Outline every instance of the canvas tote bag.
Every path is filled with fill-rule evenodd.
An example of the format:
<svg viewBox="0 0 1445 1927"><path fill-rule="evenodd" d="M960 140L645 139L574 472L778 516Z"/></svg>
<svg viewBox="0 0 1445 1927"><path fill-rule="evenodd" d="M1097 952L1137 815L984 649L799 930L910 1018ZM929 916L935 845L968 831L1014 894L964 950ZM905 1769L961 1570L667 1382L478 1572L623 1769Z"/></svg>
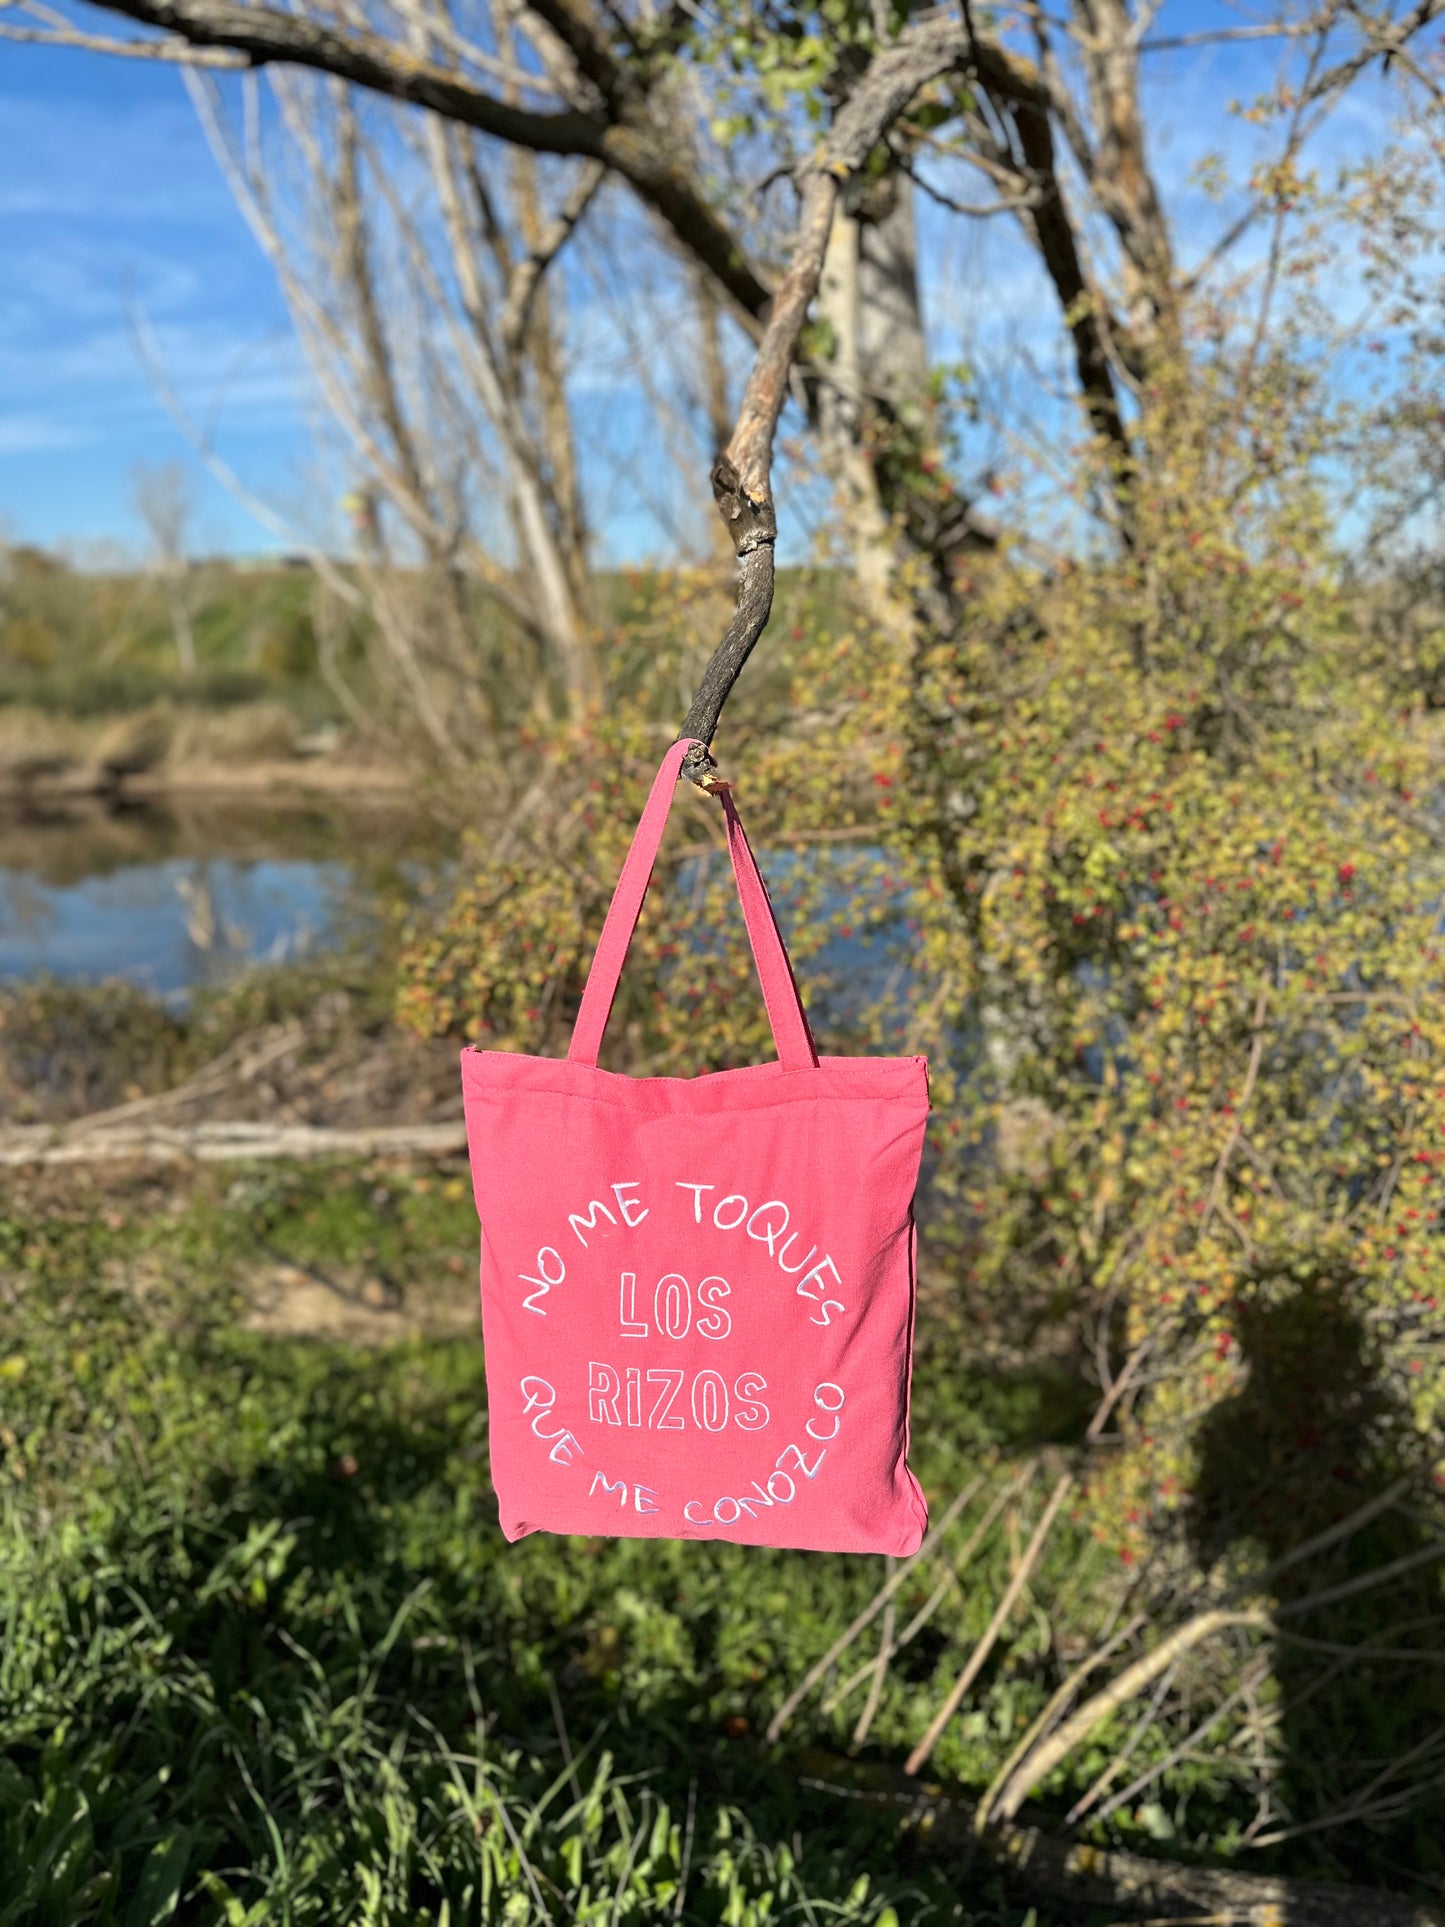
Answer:
<svg viewBox="0 0 1445 1927"><path fill-rule="evenodd" d="M730 795L721 793L732 865L777 1051L777 1061L686 1078L632 1078L598 1069L598 1050L691 738L680 741L664 757L609 907L566 1060L467 1048L461 1061L470 1158L481 1231L481 1295L493 1479L508 1540L534 1532L730 1540L748 1544L907 1555L920 1545L926 1504L906 1461L915 1279L912 1205L929 1105L925 1059L817 1057L773 910Z"/></svg>

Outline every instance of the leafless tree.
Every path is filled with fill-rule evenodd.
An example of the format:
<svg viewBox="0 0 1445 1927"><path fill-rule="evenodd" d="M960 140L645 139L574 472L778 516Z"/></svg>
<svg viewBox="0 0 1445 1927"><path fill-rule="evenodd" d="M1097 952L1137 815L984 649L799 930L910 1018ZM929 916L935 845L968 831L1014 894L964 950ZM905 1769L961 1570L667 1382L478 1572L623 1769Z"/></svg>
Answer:
<svg viewBox="0 0 1445 1927"><path fill-rule="evenodd" d="M601 171L589 168L555 218L541 213L532 155L513 156L516 217L510 233L468 137L436 120L405 126L383 105L367 125L347 89L315 76L277 73L271 77L269 116L250 78L234 115L204 76L188 76L199 114L226 178L275 271L316 379L369 497L385 505L356 563L392 680L433 743L449 757L459 754L468 723L495 721L481 635L496 604L534 646L529 680L557 686L566 707L580 711L595 689L588 632L586 549L562 366L542 272L596 191Z"/></svg>
<svg viewBox="0 0 1445 1927"><path fill-rule="evenodd" d="M175 642L179 669L188 679L196 672L197 658L191 618L190 559L190 530L197 502L193 473L181 462L174 461L156 465L137 463L133 471L133 501L150 540L152 566L163 591Z"/></svg>
<svg viewBox="0 0 1445 1927"><path fill-rule="evenodd" d="M795 209L786 239L758 211L763 189L709 130L708 77L729 34L743 32L782 51L804 26L783 7L744 17L730 3L616 6L599 0L339 0L335 7L286 10L248 0L98 0L103 9L158 30L161 38L122 41L88 33L36 0L20 0L8 35L219 68L307 71L427 112L408 132L451 204L452 239L474 222L502 270L497 237L506 234L512 267L463 291L475 380L495 387L490 460L509 475L520 547L539 598L558 611L576 598L580 490L548 437L559 421L556 363L532 362L521 406L535 460L523 462L513 354L537 319L538 286L604 173L616 179L704 277L755 345L753 369L712 485L740 564L740 609L703 680L685 727L705 740L770 610L774 530L772 451L784 399L794 393L841 454L835 466L859 516L859 559L884 583L907 561L915 609L931 620L949 613L959 558L997 533L960 486L917 488L914 454L929 435L879 341L907 352L912 330L894 317L868 346L882 287L903 288L909 181L966 217L997 216L1018 222L1050 282L1085 422L1109 455L1110 484L1096 505L1120 542L1132 541L1132 505L1158 454L1141 440L1139 398L1160 368L1188 353L1187 307L1205 277L1278 212L1289 161L1360 75L1377 63L1425 90L1436 86L1417 47L1445 0L1363 7L1339 0L1243 26L1167 36L1146 0L1072 0L1058 13L1024 0L991 12L856 10L821 82L822 143L770 97L757 72L733 75L732 93L754 108L749 162L766 149ZM1278 166L1260 169L1250 197L1189 273L1183 272L1147 138L1141 75L1153 53L1244 36L1276 45L1289 69L1278 90L1288 109ZM456 519L439 506L437 475L412 476L377 392L364 415L415 538L456 544ZM802 335L831 245L836 354ZM345 200L345 117L328 91L332 127L319 156ZM528 543L540 522L550 527L558 569L537 572ZM536 214L543 167L517 157L551 157L551 216ZM984 181L984 200L961 200L955 175ZM506 217L493 187L512 155ZM1246 398L1259 356L1246 352L1238 372ZM360 301L355 252L346 273Z"/></svg>

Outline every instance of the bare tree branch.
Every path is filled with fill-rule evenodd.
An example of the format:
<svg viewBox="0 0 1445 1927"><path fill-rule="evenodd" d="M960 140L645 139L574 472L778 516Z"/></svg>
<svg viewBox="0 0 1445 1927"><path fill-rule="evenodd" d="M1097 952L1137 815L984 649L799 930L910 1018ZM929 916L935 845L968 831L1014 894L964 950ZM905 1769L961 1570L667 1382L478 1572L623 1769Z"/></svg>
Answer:
<svg viewBox="0 0 1445 1927"><path fill-rule="evenodd" d="M592 666L563 562L549 528L536 465L524 449L512 381L506 376L507 350L494 345L487 297L468 231L461 189L466 173L459 136L432 120L423 128L428 159L449 238L464 309L471 331L465 352L475 380L510 457L511 477L522 546L532 565L544 628L562 662L571 700L581 705L591 692Z"/></svg>
<svg viewBox="0 0 1445 1927"><path fill-rule="evenodd" d="M925 1733L909 1755L904 1771L911 1776L921 1771L974 1680L989 1657L1042 1552L1057 1515L1074 1484L1073 1472L1064 1472L1057 1481L1026 1548L986 1628Z"/></svg>
<svg viewBox="0 0 1445 1927"><path fill-rule="evenodd" d="M389 0L390 6L423 42L430 38L466 65L488 74L508 88L533 94L551 92L571 98L551 73L530 71L515 60L504 58L481 47L457 30L442 7L418 4L418 0Z"/></svg>
<svg viewBox="0 0 1445 1927"><path fill-rule="evenodd" d="M1396 1894L1351 1885L1182 1864L1140 1854L1106 1851L1032 1827L999 1822L983 1835L982 1848L996 1863L1037 1892L1056 1895L1075 1908L1108 1906L1112 1911L1153 1917L1158 1927L1167 1922L1259 1927L1288 1921L1290 1927L1443 1927L1439 1909ZM875 1765L862 1770L855 1763L838 1760L831 1779L802 1778L801 1786L858 1801L885 1813L906 1800L916 1837L928 1840L935 1851L952 1853L976 1844L970 1803L923 1787L901 1773Z"/></svg>
<svg viewBox="0 0 1445 1927"><path fill-rule="evenodd" d="M1426 27L1445 14L1445 0L1418 0L1397 23L1371 17L1355 6L1346 4L1343 8L1362 30L1363 40L1359 48L1317 76L1306 90L1306 100L1317 100L1336 92L1349 83L1372 59L1398 54Z"/></svg>
<svg viewBox="0 0 1445 1927"><path fill-rule="evenodd" d="M732 623L705 671L680 733L709 746L724 704L771 612L777 527L771 488L772 447L809 305L817 291L840 187L860 170L875 147L924 86L957 65L967 51L967 31L949 17L923 16L873 62L838 115L825 146L804 175L803 204L788 267L775 293L729 444L711 471L714 495L740 564L737 608ZM683 771L701 781L709 763L704 749L691 751Z"/></svg>
<svg viewBox="0 0 1445 1927"><path fill-rule="evenodd" d="M899 156L899 165L924 195L945 210L967 218L989 218L1002 213L1022 213L1038 205L1041 197L1038 189L1021 187L1014 193L986 203L962 202L944 192L917 171L905 156Z"/></svg>
<svg viewBox="0 0 1445 1927"><path fill-rule="evenodd" d="M1247 408L1266 335L1281 261L1288 198L1275 186L1276 208L1270 236L1263 290L1255 324L1240 373L1225 440L1232 442ZM1328 29L1322 29L1312 52L1306 78L1291 115L1284 151L1273 172L1277 184L1291 169L1306 136L1306 116L1320 61L1323 57ZM1255 1030L1264 1021L1262 1003ZM1212 1190L1211 1197L1216 1206L1219 1200Z"/></svg>
<svg viewBox="0 0 1445 1927"><path fill-rule="evenodd" d="M571 109L539 112L502 102L467 80L375 34L335 28L314 17L234 0L93 0L104 9L169 32L197 46L227 47L247 55L254 66L280 62L311 68L478 128L512 144L555 153L596 154L605 128L596 119Z"/></svg>
<svg viewBox="0 0 1445 1927"><path fill-rule="evenodd" d="M1146 37L1139 42L1139 52L1146 53L1180 50L1233 42L1308 38L1336 15L1337 9L1332 8L1296 21L1280 21L1240 27L1205 30L1173 35Z"/></svg>
<svg viewBox="0 0 1445 1927"><path fill-rule="evenodd" d="M882 1588L813 1666L774 1714L766 1733L769 1743L775 1743L798 1705L891 1600L916 1566L932 1557L951 1526L984 1482L985 1474L978 1474L955 1496L939 1519L930 1528L918 1550L893 1568ZM1026 1466L1004 1485L1001 1497L1006 1498L1018 1490L1030 1475L1031 1468Z"/></svg>
<svg viewBox="0 0 1445 1927"><path fill-rule="evenodd" d="M678 168L646 117L646 93L612 55L579 0L548 0L543 24L575 36L566 43L589 80L605 82L604 95L625 109L625 118L610 119L570 107L543 112L501 100L462 75L375 33L239 0L94 0L95 5L173 34L195 46L228 48L244 54L252 64L288 63L328 73L364 89L423 108L513 145L537 152L576 155L602 161L625 177L746 313L756 316L768 305L769 289L748 262L743 246L719 216L700 185Z"/></svg>
<svg viewBox="0 0 1445 1927"><path fill-rule="evenodd" d="M13 42L104 54L108 56L233 71L247 69L251 64L245 55L222 48L199 48L179 38L127 41L70 31L66 32L16 26L0 21L0 39ZM14 0L0 0L0 6L12 5Z"/></svg>
<svg viewBox="0 0 1445 1927"><path fill-rule="evenodd" d="M1123 1671L1115 1680L1088 1700L1027 1757L1011 1780L1005 1782L996 1800L994 1809L1001 1820L1013 1820L1030 1791L1117 1709L1144 1690L1179 1657L1218 1632L1234 1626L1263 1627L1269 1622L1263 1613L1217 1610L1196 1615Z"/></svg>
<svg viewBox="0 0 1445 1927"><path fill-rule="evenodd" d="M557 215L539 237L535 249L515 265L508 286L506 301L498 329L500 339L509 352L515 353L525 334L543 276L567 242L607 176L605 166L597 161L585 164Z"/></svg>
<svg viewBox="0 0 1445 1927"><path fill-rule="evenodd" d="M581 72L610 109L620 114L640 106L645 95L635 67L630 67L615 55L610 34L587 0L526 0L527 10L541 19L571 54Z"/></svg>

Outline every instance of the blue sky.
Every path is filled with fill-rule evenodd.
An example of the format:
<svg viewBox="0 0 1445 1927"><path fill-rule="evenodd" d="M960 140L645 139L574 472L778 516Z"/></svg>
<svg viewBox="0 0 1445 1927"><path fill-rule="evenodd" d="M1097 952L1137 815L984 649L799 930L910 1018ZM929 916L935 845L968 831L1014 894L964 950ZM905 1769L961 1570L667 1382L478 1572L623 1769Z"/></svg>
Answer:
<svg viewBox="0 0 1445 1927"><path fill-rule="evenodd" d="M335 522L334 489L313 457L314 402L275 284L212 161L179 76L156 65L0 43L0 429L0 537L73 548L84 559L140 549L144 538L130 502L134 464L190 457L138 347L133 317L144 312L178 397L249 486L314 533ZM971 335L1001 361L1058 336L1050 298L1025 250L1002 223L944 223L924 214L934 335L946 353ZM1228 98L1266 86L1278 55L1266 47L1162 58L1153 69L1159 168L1180 219L1180 253L1189 260L1223 217L1183 187L1196 156L1214 146L1241 162L1252 138L1223 112ZM201 550L253 551L277 544L218 484L197 472L202 494L194 541ZM1381 90L1372 84L1333 124L1329 151L1336 158L1379 139L1385 119ZM616 502L601 532L611 557L663 547L663 533L644 508ZM1163 9L1158 32L1245 17L1211 0L1179 0ZM640 426L636 408L616 406Z"/></svg>
<svg viewBox="0 0 1445 1927"><path fill-rule="evenodd" d="M177 74L146 63L0 43L0 260L0 534L44 544L138 545L142 537L130 503L133 464L185 457L189 451L162 404L136 342L134 314L147 315L176 391L195 416L215 423L218 445L255 486L290 502L304 483L308 448L307 393L276 287L215 168ZM250 517L208 479L197 518L197 540L207 549L249 550L268 544Z"/></svg>

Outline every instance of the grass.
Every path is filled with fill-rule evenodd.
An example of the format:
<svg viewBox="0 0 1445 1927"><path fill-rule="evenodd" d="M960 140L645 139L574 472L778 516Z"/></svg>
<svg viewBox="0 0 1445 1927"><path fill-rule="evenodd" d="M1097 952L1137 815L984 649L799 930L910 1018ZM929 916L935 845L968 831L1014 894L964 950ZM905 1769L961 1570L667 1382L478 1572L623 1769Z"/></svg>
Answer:
<svg viewBox="0 0 1445 1927"><path fill-rule="evenodd" d="M843 1755L862 1701L807 1700L778 1748L762 1738L782 1697L875 1591L882 1562L701 1544L536 1538L505 1546L489 1486L483 1362L478 1338L422 1336L474 1301L475 1219L465 1173L377 1166L94 1176L80 1170L12 1183L0 1208L0 1927L53 1923L596 1920L963 1922L965 1927L1020 1927L1030 1899L989 1870L938 1856L890 1810L809 1792L813 1749ZM174 1080L239 1033L344 995L346 1023L379 1030L389 1007L383 980L339 958L256 975L173 1018L134 993L32 985L0 999L0 1088L45 1092L61 1114ZM1439 1668L1369 1662L1334 1678L1335 1652L1408 1643L1438 1651L1439 1573L1432 1564L1307 1623L1326 1651L1284 1646L1259 1692L1293 1815L1313 1817L1416 1745L1442 1703ZM1131 1583L1116 1549L1066 1513L995 1655L944 1736L929 1771L981 1792ZM1080 1438L1092 1395L1063 1371L985 1372L945 1304L927 1307L915 1377L913 1458L936 1512L975 1473ZM986 1540L960 1586L890 1669L861 1767L897 1767L988 1621L1052 1479L1047 1472ZM1091 1837L1186 1857L1229 1858L1254 1810L1250 1732L1228 1722ZM1280 1376L1293 1358L1322 1426L1331 1347L1287 1308L1292 1349L1211 1428L1217 1502L1298 1452ZM1443 1873L1438 1796L1390 1823L1315 1833L1241 1865L1405 1887ZM409 1305L414 1336L370 1351L252 1328L256 1279L280 1264ZM1131 1776L1158 1762L1230 1690L1241 1655L1204 1651L1142 1733L1130 1704L1051 1774L1040 1796L1060 1817L1132 1734ZM1409 1554L1436 1526L1397 1513L1297 1580L1303 1594ZM920 1569L899 1594L900 1625L933 1590L939 1568ZM1357 1374L1342 1368L1335 1399L1356 1429L1366 1406ZM1035 1927L1081 1922L1079 1909L1039 1910ZM846 1673L877 1652L876 1627L847 1658Z"/></svg>
<svg viewBox="0 0 1445 1927"><path fill-rule="evenodd" d="M31 550L7 550L0 543L0 709L74 720L109 718L165 705L193 711L220 712L265 701L283 703L306 721L345 720L320 671L313 620L316 584L309 569L263 564L234 568L222 562L197 563L187 578L186 598L198 661L194 675L182 676L163 584L146 572L85 573ZM677 641L678 626L701 666L725 626L732 595L730 571L715 572L717 580L648 569L597 573L592 584L598 643L612 658L608 673L613 685L631 687L655 678L659 633ZM840 619L846 591L837 571L790 569L780 572L769 659L750 668L748 688L787 700L792 633L801 623ZM473 594L479 652L500 643L502 658L517 639L516 618L481 588ZM366 684L361 634L354 633L343 647L347 675ZM535 691L511 691L523 714Z"/></svg>
<svg viewBox="0 0 1445 1927"><path fill-rule="evenodd" d="M56 1176L11 1193L0 1228L0 1927L139 1927L152 1922L420 1923L445 1921L962 1922L965 1927L1022 1927L1031 1899L981 1862L950 1861L899 1824L898 1809L829 1797L804 1783L846 1750L861 1696L828 1713L814 1695L775 1748L762 1735L784 1694L875 1591L882 1562L707 1544L533 1538L504 1545L489 1484L483 1363L478 1339L416 1336L372 1350L252 1330L247 1278L277 1258L348 1281L378 1277L417 1312L472 1296L476 1225L465 1175L377 1166L206 1172L180 1189L171 1178ZM1110 1550L1066 1514L1000 1647L929 1768L975 1792L985 1786L1127 1582ZM974 1472L1080 1436L1087 1394L1059 1374L987 1375L967 1364L960 1335L935 1313L916 1368L914 1460L936 1509ZM999 1596L1049 1479L982 1546L964 1584L891 1668L860 1770L896 1763L919 1734ZM1168 1771L1145 1802L1098 1836L1188 1857L1225 1851L1253 1807L1230 1732ZM1289 1851L1288 1868L1402 1884L1433 1863L1427 1813L1408 1858L1373 1863L1362 1831L1343 1866L1312 1837ZM1061 1813L1100 1770L1139 1714L1130 1706L1050 1779L1047 1803ZM1156 1761L1223 1687L1206 1673L1140 1739L1131 1772ZM1330 1717L1351 1722L1347 1757L1389 1754L1391 1693L1372 1714L1369 1678ZM1034 1927L1086 1926L1085 1910L1036 1906ZM910 1617L938 1576L922 1568L898 1599ZM876 1652L876 1630L849 1655L849 1668ZM1338 1636L1369 1637L1368 1617Z"/></svg>
<svg viewBox="0 0 1445 1927"><path fill-rule="evenodd" d="M489 1485L483 1365L479 1340L415 1336L380 1352L249 1329L253 1275L283 1259L346 1284L375 1279L416 1309L472 1298L476 1222L461 1174L269 1168L173 1183L64 1175L0 1201L0 1926L531 1920L961 1922L967 1927L1084 1927L1078 1907L1048 1913L987 1868L935 1853L889 1809L810 1792L810 1749L845 1752L860 1702L807 1701L779 1748L762 1739L779 1700L874 1592L882 1562L665 1542L501 1539ZM1290 1817L1323 1814L1410 1749L1441 1706L1438 1573L1433 1566L1309 1622L1309 1640L1274 1653L1253 1729L1239 1719L1206 1736L1094 1839L1227 1858L1253 1815L1254 1743L1271 1730ZM383 974L334 959L199 997L183 1021L130 993L35 985L0 1000L0 1103L62 1116L154 1091L199 1068L238 1033L345 996L335 1025L381 1035L391 1003ZM1122 1597L1130 1576L1086 1520L1065 1515L998 1649L934 1755L939 1776L981 1792ZM975 1472L1080 1436L1090 1393L1058 1372L984 1373L947 1306L931 1306L916 1366L914 1462L937 1509ZM895 1766L919 1735L997 1602L1040 1506L1045 1477L984 1543L965 1580L889 1672L862 1764ZM1311 1834L1243 1865L1403 1886L1445 1877L1438 1797L1383 1824ZM1059 1817L1129 1739L1132 1775L1158 1763L1225 1695L1243 1654L1201 1654L1145 1723L1128 1704L1039 1789ZM1284 1417L1249 1391L1203 1429L1222 1523L1240 1492L1303 1449ZM198 622L209 702L256 674L303 691L303 657L253 647L265 580ZM147 704L175 679L154 609L116 673L86 684L100 712ZM1412 1552L1437 1528L1434 1514L1384 1520L1325 1572L1297 1569L1300 1593ZM673 615L655 580L615 578L604 601L641 678L652 633ZM32 629L12 687L63 704L64 684ZM782 584L779 651L759 671L784 686L789 618L831 585ZM1356 1439L1364 1406L1348 1368L1335 1399ZM29 741L33 721L5 707L11 666L0 660L0 719ZM1161 1535L1161 1562L1187 1583L1192 1550ZM900 1624L931 1592L935 1569L900 1592ZM1382 1649L1320 1692L1339 1652ZM1321 1347L1309 1346L1307 1399L1319 1407ZM302 585L278 576L278 621ZM103 607L86 646L105 647ZM847 1664L877 1652L875 1628Z"/></svg>
<svg viewBox="0 0 1445 1927"><path fill-rule="evenodd" d="M190 680L179 675L173 629L161 584L150 574L83 574L21 551L0 575L0 705L16 702L78 716L104 715L140 708L162 699L220 708L252 700L288 684L315 680L315 645L310 624L311 579L308 572L275 568L236 571L221 564L198 567L189 577L187 594L198 659L197 674Z"/></svg>
<svg viewBox="0 0 1445 1927"><path fill-rule="evenodd" d="M781 1692L874 1588L876 1563L703 1545L536 1539L505 1547L487 1482L482 1362L478 1343L414 1340L377 1353L273 1339L240 1329L234 1287L259 1240L297 1260L372 1265L412 1292L471 1290L450 1260L471 1246L470 1201L459 1181L311 1171L216 1180L210 1192L174 1200L153 1188L38 1206L0 1222L0 1924L322 1922L577 1920L1021 1922L1027 1910L986 1873L959 1883L900 1841L894 1817L801 1790L796 1762L757 1743ZM964 1456L1073 1422L1050 1385L1015 1385L973 1400L976 1443L954 1434ZM564 1759L553 1694L575 1759Z"/></svg>

